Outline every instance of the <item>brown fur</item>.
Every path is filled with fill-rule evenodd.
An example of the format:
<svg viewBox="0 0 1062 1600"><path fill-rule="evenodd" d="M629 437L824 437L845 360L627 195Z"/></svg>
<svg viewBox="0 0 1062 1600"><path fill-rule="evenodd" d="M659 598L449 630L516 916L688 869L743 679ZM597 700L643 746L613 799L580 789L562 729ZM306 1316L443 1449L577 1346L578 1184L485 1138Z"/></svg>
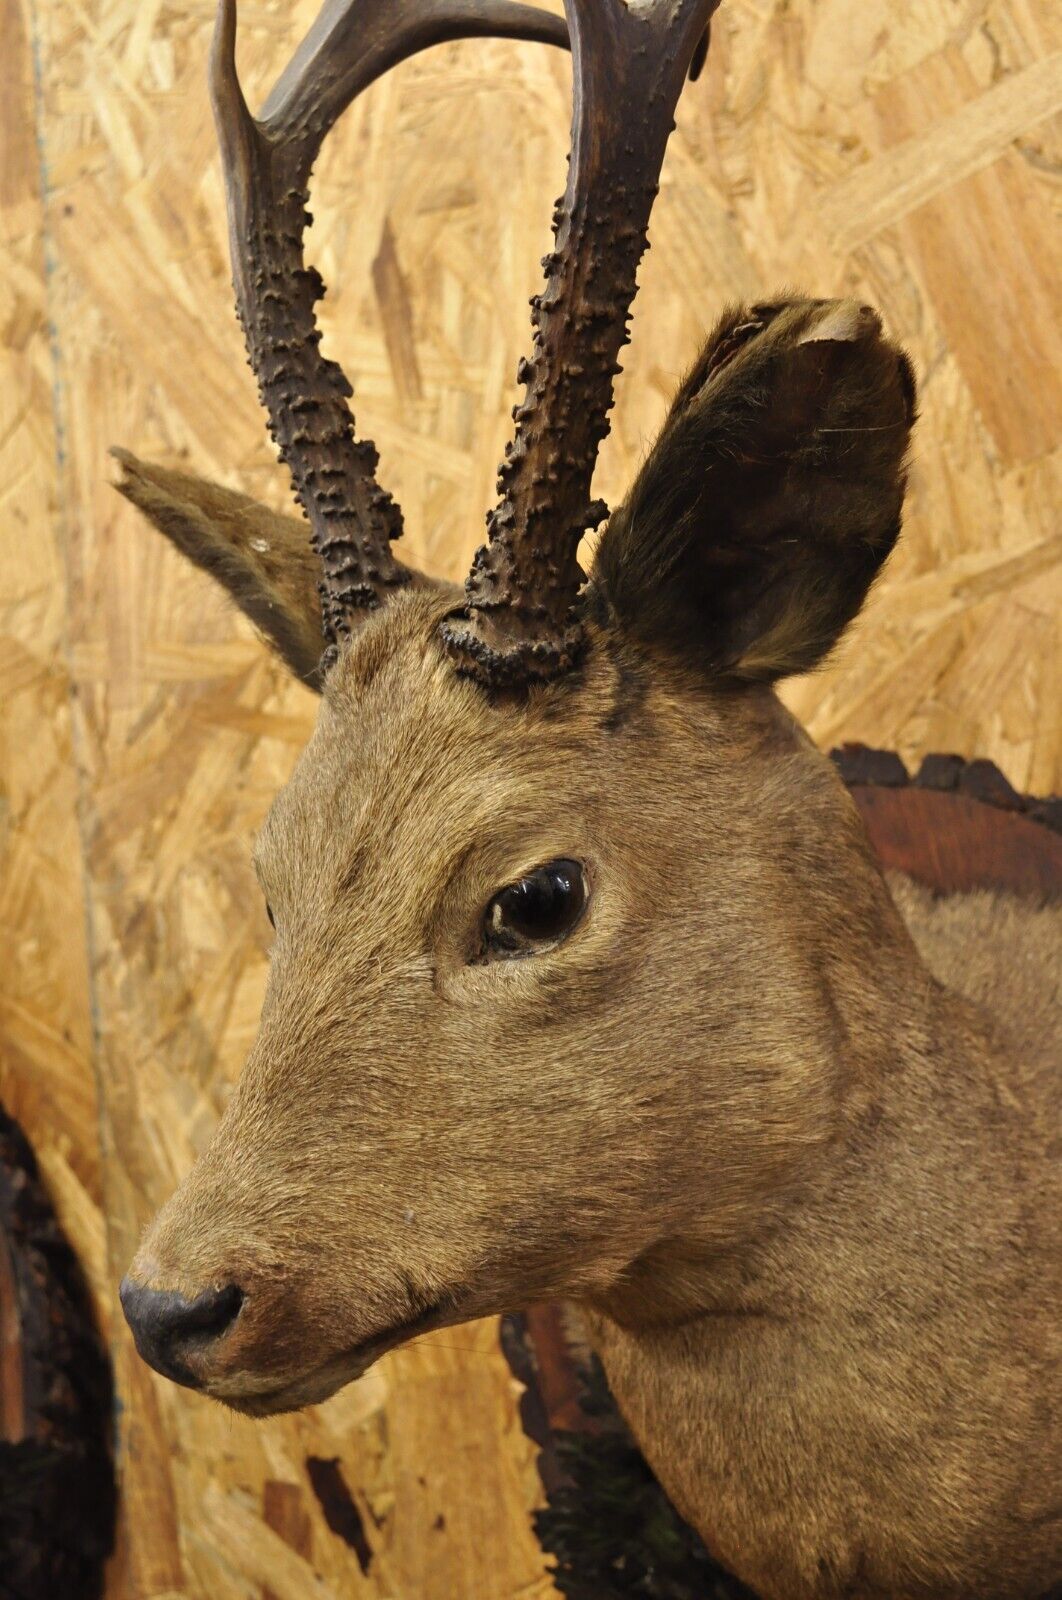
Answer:
<svg viewBox="0 0 1062 1600"><path fill-rule="evenodd" d="M611 521L598 551L594 576L629 635L669 644L689 661L745 679L770 679L812 667L826 654L856 612L899 533L904 486L903 464L914 413L914 381L905 359L877 335L881 322L869 307L793 298L725 312L677 396L670 415L623 508ZM741 327L763 329L742 343Z"/></svg>
<svg viewBox="0 0 1062 1600"><path fill-rule="evenodd" d="M589 647L579 670L526 694L493 696L455 674L439 646L439 624L459 599L446 587L404 593L366 622L327 679L317 730L261 832L255 860L278 930L260 1034L212 1145L149 1230L132 1272L140 1282L189 1294L235 1282L247 1296L232 1330L188 1358L206 1392L257 1415L314 1402L365 1370L396 1324L450 1323L556 1296L582 1305L619 1401L669 1493L723 1559L768 1599L1036 1596L1061 1578L1057 1099L1029 1026L1020 1033L930 974L957 970L947 913L901 889L930 959L924 962L874 861L849 794L760 677L820 655L855 609L894 536L905 427L872 514L878 413L910 412L909 374L864 327L857 340L874 372L859 387L850 357L830 354L789 427L818 429L842 390L860 389L853 451L839 467L845 512L805 549L782 518L759 522L760 586L747 559L713 561L710 524L690 525L658 568L634 541L665 524L622 513L588 603ZM483 909L501 887L560 855L583 861L592 888L589 911L566 942L527 961L478 960ZM797 349L811 321L850 342L853 314L816 303L793 321L793 363L774 345L780 390L756 380L767 412L806 359ZM753 356L724 359L717 343L714 394L736 413ZM678 579L685 559L707 574L701 646ZM755 450L742 538L753 541L764 476ZM831 508L829 459L808 479L808 510ZM802 451L796 439L778 452L777 491ZM862 458L869 474L862 500L850 471ZM643 473L635 506L667 454Z"/></svg>
<svg viewBox="0 0 1062 1600"><path fill-rule="evenodd" d="M126 450L112 450L123 472L115 487L162 531L183 554L222 585L295 674L311 688L320 689L320 664L323 647L317 561L310 547L304 521L275 512L249 498L181 472L140 461Z"/></svg>

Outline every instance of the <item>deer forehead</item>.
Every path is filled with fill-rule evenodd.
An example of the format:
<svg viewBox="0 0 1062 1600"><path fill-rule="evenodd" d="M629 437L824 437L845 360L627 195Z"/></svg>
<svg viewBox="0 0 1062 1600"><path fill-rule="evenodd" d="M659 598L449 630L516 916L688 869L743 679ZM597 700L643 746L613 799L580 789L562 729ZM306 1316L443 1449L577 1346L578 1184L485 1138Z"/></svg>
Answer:
<svg viewBox="0 0 1062 1600"><path fill-rule="evenodd" d="M455 674L438 641L438 623L447 606L443 597L406 592L377 613L346 645L330 676L313 737L274 803L256 844L255 865L268 895L305 895L313 886L345 893L396 871L422 895L436 883L450 879L470 856L500 874L537 865L539 853L552 845L571 850L608 807L610 769L646 758L645 746L656 741L644 678L599 639L578 673L530 692L488 698L479 686Z"/></svg>

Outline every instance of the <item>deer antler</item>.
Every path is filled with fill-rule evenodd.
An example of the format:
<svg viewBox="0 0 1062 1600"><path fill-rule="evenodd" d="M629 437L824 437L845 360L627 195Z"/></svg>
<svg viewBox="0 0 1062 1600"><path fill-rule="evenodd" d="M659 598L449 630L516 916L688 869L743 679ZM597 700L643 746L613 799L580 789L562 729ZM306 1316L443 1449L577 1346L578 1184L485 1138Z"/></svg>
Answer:
<svg viewBox="0 0 1062 1600"><path fill-rule="evenodd" d="M466 587L469 607L444 623L444 640L460 669L493 686L551 677L574 662L583 637L575 606L583 576L575 556L580 537L607 516L607 506L589 497L599 443L607 435L619 349L628 340L626 325L674 111L688 69L699 70L702 43L716 0L565 0L574 66L574 113L568 185L554 215L555 250L545 258L546 290L533 299L534 355L517 370L527 395L513 413L518 428L499 472L500 503L488 518L489 542L478 552Z"/></svg>
<svg viewBox="0 0 1062 1600"><path fill-rule="evenodd" d="M211 65L211 92L225 172L235 293L249 356L280 454L291 474L323 567L322 598L325 633L332 647L359 609L377 606L388 589L409 582L415 575L393 557L390 544L403 530L400 509L375 478L379 455L371 441L354 439L354 420L347 402L353 390L338 365L322 355L314 308L325 287L316 270L305 266L303 248L309 175L326 135L352 100L389 67L431 45L462 37L494 35L567 45L565 21L514 0L328 0L269 97L259 121L250 116L235 69L236 0L220 0Z"/></svg>

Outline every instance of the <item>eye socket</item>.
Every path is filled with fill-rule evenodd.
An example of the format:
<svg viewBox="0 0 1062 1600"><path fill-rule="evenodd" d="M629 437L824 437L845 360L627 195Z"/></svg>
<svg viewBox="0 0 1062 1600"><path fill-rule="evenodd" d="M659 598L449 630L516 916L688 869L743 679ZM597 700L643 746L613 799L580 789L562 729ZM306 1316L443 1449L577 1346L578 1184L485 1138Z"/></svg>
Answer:
<svg viewBox="0 0 1062 1600"><path fill-rule="evenodd" d="M583 867L575 860L563 858L545 864L499 892L487 905L483 925L484 952L489 958L512 959L533 955L557 945L569 934L581 918L588 899L588 888Z"/></svg>

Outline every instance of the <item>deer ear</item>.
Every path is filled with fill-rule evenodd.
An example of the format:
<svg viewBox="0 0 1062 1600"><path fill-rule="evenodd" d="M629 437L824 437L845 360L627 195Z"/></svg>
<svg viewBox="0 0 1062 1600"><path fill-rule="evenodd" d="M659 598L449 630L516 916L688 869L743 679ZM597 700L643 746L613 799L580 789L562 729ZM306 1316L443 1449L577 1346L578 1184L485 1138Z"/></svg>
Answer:
<svg viewBox="0 0 1062 1600"><path fill-rule="evenodd" d="M908 438L914 415L914 380L906 356L882 336L880 320L870 308L846 301L790 300L727 312L680 391L663 429L624 505L615 514L598 548L592 585L610 620L641 641L673 649L712 672L744 680L769 680L808 669L824 658L856 613L899 534Z"/></svg>
<svg viewBox="0 0 1062 1600"><path fill-rule="evenodd" d="M321 688L320 662L324 649L317 566L309 541L309 530L304 521L276 513L251 499L187 474L144 463L123 449L112 450L123 472L115 487L191 561L218 581L267 639L296 677L318 692Z"/></svg>

